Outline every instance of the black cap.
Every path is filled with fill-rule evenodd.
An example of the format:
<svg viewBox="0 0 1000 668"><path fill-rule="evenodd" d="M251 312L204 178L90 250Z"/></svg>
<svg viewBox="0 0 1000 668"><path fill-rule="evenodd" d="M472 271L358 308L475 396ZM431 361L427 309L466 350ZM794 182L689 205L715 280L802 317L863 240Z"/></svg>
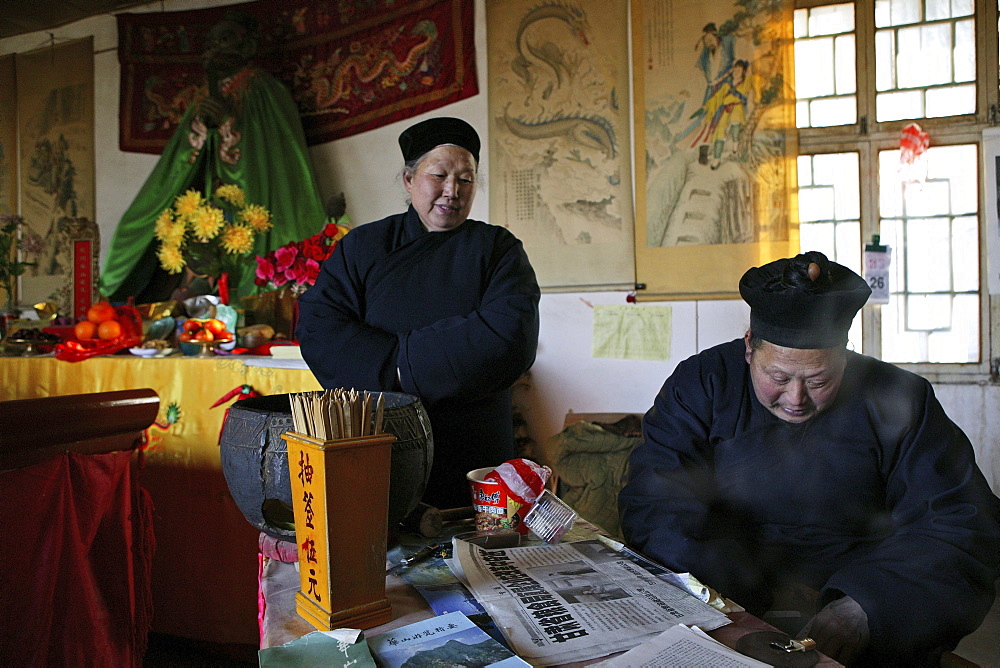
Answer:
<svg viewBox="0 0 1000 668"><path fill-rule="evenodd" d="M867 302L871 289L863 278L851 270L829 259L821 252L811 251L788 259L782 259L748 270L741 279L739 286L741 295L751 308L750 329L754 335L773 344L798 349L815 349L845 346L852 320L860 308Z"/></svg>
<svg viewBox="0 0 1000 668"><path fill-rule="evenodd" d="M409 162L418 158L439 145L448 144L453 144L464 148L470 152L478 164L479 160L480 140L478 133L470 124L461 119L449 117L440 117L426 120L409 127L401 133L398 140L405 162Z"/></svg>

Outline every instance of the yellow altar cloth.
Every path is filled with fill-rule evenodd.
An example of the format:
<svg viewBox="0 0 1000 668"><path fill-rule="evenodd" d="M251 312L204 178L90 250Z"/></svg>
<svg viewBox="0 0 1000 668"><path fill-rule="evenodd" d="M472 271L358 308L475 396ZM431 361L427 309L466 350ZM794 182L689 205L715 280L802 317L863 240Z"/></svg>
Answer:
<svg viewBox="0 0 1000 668"><path fill-rule="evenodd" d="M49 357L0 357L0 401L151 387L160 397L160 414L149 430L140 480L155 502L154 527L157 544L153 568L153 631L214 642L258 644L257 618L258 531L246 520L231 497L221 467L218 441L226 409L233 401L213 409L209 407L232 389L247 384L263 395L322 389L308 369L248 366L265 361L235 357L197 358L176 356L157 360L120 355L91 358L74 364Z"/></svg>

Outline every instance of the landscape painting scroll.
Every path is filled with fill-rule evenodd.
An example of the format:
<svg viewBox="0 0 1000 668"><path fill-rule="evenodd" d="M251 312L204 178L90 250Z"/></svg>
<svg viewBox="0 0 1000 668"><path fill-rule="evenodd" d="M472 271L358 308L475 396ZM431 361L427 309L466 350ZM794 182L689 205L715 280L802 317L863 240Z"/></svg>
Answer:
<svg viewBox="0 0 1000 668"><path fill-rule="evenodd" d="M60 314L69 315L73 310L73 283L74 267L73 246L79 219L95 220L94 88L93 39L89 37L16 55L17 95L21 174L21 213L27 225L22 244L23 259L36 263L21 276L19 301L23 305L55 300Z"/></svg>
<svg viewBox="0 0 1000 668"><path fill-rule="evenodd" d="M610 0L486 0L489 73L489 151L490 223L505 226L521 239L543 289L558 290L633 287L634 280L629 95L627 3Z"/></svg>
<svg viewBox="0 0 1000 668"><path fill-rule="evenodd" d="M637 294L640 299L738 298L738 281L746 269L798 252L798 234L794 211L796 136L794 109L791 0L708 0L696 3L676 0L632 0L636 167L636 281L646 287Z"/></svg>

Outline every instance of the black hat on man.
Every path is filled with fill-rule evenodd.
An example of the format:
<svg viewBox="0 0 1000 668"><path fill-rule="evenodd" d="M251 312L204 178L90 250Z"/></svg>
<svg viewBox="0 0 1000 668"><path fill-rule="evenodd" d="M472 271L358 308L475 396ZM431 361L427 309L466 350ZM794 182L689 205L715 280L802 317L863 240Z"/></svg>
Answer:
<svg viewBox="0 0 1000 668"><path fill-rule="evenodd" d="M790 258L782 259L748 270L741 279L739 286L741 296L751 306L750 328L754 336L779 346L801 349L815 349L845 346L853 318L868 299L871 289L863 278L851 270L829 259L821 252L812 251Z"/></svg>
<svg viewBox="0 0 1000 668"><path fill-rule="evenodd" d="M408 163L420 157L437 146L444 144L452 144L464 148L470 152L478 165L479 160L480 140L478 133L470 124L461 119L449 117L438 117L429 119L413 125L402 132L398 140L404 159Z"/></svg>

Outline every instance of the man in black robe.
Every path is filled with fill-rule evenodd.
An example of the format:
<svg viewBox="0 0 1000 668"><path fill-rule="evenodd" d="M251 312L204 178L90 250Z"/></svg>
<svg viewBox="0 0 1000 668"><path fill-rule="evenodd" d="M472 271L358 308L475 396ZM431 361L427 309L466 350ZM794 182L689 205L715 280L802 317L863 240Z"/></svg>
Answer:
<svg viewBox="0 0 1000 668"><path fill-rule="evenodd" d="M323 267L315 285L300 297L300 318L296 333L309 368L325 388L353 388L372 391L400 391L419 397L430 415L434 445L433 465L424 501L441 509L471 505L467 471L497 465L515 457L510 386L532 365L537 347L539 287L520 241L503 228L468 219L477 181L479 138L472 126L456 118L434 118L406 129L399 139L405 162L402 179L412 201L407 211L358 227L343 238Z"/></svg>
<svg viewBox="0 0 1000 668"><path fill-rule="evenodd" d="M619 498L622 527L629 544L673 569L690 573L756 614L798 606L808 621L798 634L816 639L819 650L844 663L863 665L936 665L940 653L977 628L992 604L1000 557L1000 503L977 466L969 439L944 413L928 381L894 366L845 350L850 323L871 292L864 279L815 251L747 271L740 283L741 294L751 307L750 328L743 339L716 346L683 361L665 383L643 422L643 440L631 455L628 481Z"/></svg>

